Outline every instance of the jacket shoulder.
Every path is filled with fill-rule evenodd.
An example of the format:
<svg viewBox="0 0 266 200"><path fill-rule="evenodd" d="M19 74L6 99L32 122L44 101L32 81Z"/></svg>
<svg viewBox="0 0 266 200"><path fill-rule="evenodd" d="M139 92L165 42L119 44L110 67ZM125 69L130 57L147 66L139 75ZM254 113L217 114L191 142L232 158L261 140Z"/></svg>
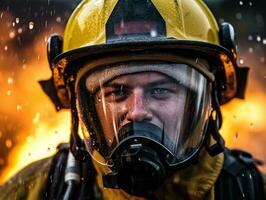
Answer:
<svg viewBox="0 0 266 200"><path fill-rule="evenodd" d="M40 199L41 195L43 192L48 177L52 161L52 158L47 158L35 162L30 164L20 171L14 176L7 181L4 185L0 186L0 200L19 199L17 200L30 199Z"/></svg>

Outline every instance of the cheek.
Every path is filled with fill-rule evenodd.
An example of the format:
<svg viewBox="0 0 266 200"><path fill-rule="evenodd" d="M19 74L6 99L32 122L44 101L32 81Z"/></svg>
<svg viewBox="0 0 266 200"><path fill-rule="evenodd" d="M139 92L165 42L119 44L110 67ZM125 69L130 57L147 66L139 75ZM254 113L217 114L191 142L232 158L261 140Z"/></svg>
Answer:
<svg viewBox="0 0 266 200"><path fill-rule="evenodd" d="M179 118L179 113L180 115L181 109L177 106L176 102L170 102L166 103L160 103L156 106L155 106L153 110L154 110L155 115L159 117L162 122L164 122L164 124L169 121L176 121L177 118Z"/></svg>
<svg viewBox="0 0 266 200"><path fill-rule="evenodd" d="M156 117L160 123L164 128L169 137L173 137L178 131L179 133L180 126L183 118L184 112L184 107L185 103L184 98L172 98L166 102L157 103L156 106L154 103L153 108L153 112Z"/></svg>
<svg viewBox="0 0 266 200"><path fill-rule="evenodd" d="M179 98L175 97L163 102L159 102L152 104L151 104L153 112L154 114L155 112L157 117L158 116L161 120L166 121L176 121L176 119L180 119L183 115L184 109L184 98Z"/></svg>
<svg viewBox="0 0 266 200"><path fill-rule="evenodd" d="M110 106L106 105L102 103L100 103L96 105L96 109L97 111L98 117L102 126L103 130L106 140L110 142L111 143L113 137L112 124L112 119L111 121L112 116L112 112Z"/></svg>
<svg viewBox="0 0 266 200"><path fill-rule="evenodd" d="M117 134L116 132L120 127L127 109L125 105L119 104L105 103L107 104L101 103L99 103L96 107L97 113L101 123L106 140L111 144L113 140L115 135Z"/></svg>

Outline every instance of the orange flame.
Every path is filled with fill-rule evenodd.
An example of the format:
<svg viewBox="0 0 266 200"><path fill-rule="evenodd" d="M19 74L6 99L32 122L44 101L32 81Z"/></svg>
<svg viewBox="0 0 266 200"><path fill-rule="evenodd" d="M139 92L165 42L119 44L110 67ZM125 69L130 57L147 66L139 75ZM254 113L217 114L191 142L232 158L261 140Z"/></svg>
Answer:
<svg viewBox="0 0 266 200"><path fill-rule="evenodd" d="M1 49L2 56L0 62L1 69L0 74L0 95L1 103L0 112L2 116L6 116L10 121L6 122L11 124L0 124L0 130L0 140L6 138L4 142L6 148L11 149L7 160L3 160L0 154L0 166L5 164L4 170L0 171L0 183L2 183L19 170L28 164L41 158L49 156L55 153L57 145L62 142L68 142L70 130L70 117L69 113L63 111L56 113L55 109L42 90L38 83L39 80L48 79L51 75L46 57L46 48L47 38L52 33L48 32L42 33L37 37L36 42L33 46L28 46L22 50L23 59L13 55L17 50L12 47L10 41L15 38L15 34L19 34L11 24L15 19L7 13L1 15L5 18L1 20L1 27L5 27L13 34L1 34L0 39L1 46L4 45L4 49ZM62 27L50 25L55 31L62 32ZM12 130L12 136L7 135L8 130ZM13 119L14 123L9 122Z"/></svg>
<svg viewBox="0 0 266 200"><path fill-rule="evenodd" d="M224 122L222 127L221 132L225 139L227 147L243 149L252 153L254 157L258 158L265 163L266 161L266 135L265 118L266 114L265 103L266 97L265 93L261 93L261 90L254 91L251 93L249 89L245 100L241 100L235 99L231 102L223 106L222 105L222 110ZM259 167L263 172L266 172L266 165Z"/></svg>

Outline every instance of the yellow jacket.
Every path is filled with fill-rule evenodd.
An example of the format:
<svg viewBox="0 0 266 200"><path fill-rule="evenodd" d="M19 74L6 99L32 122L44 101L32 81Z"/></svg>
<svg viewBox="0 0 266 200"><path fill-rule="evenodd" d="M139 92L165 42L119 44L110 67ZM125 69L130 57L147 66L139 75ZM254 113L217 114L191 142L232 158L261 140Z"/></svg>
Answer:
<svg viewBox="0 0 266 200"><path fill-rule="evenodd" d="M41 199L42 195L43 195L47 179L48 178L51 165L52 161L52 158L48 158L36 162L29 165L13 177L7 181L4 185L0 186L0 200L36 200Z"/></svg>
<svg viewBox="0 0 266 200"><path fill-rule="evenodd" d="M214 157L210 157L204 149L200 156L200 162L185 169L179 171L170 178L166 182L156 193L157 199L164 200L172 199L179 200L214 200L214 185L221 171L224 159L224 155L220 154ZM44 195L44 190L48 177L49 171L51 166L52 158L47 158L31 164L21 171L2 186L0 186L0 200L36 200L41 199L41 196ZM131 196L121 190L107 189L103 189L102 180L102 174L105 170L96 164L97 177L97 181L103 197L104 199L113 200L142 200L143 198ZM266 179L264 176L264 187L266 192Z"/></svg>

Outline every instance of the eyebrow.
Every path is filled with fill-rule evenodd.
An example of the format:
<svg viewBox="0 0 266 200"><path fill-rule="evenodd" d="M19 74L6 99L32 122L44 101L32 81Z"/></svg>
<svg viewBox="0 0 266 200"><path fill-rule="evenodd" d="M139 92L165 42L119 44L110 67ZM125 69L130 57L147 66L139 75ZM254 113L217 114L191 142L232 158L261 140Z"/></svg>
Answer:
<svg viewBox="0 0 266 200"><path fill-rule="evenodd" d="M149 88L150 87L152 87L165 84L178 84L178 82L172 79L163 79L161 80L155 81L147 84L146 86Z"/></svg>
<svg viewBox="0 0 266 200"><path fill-rule="evenodd" d="M179 83L175 80L171 79L159 79L161 80L156 80L145 85L145 87L149 88L152 87L165 84L177 84ZM108 83L107 83L103 85L104 87L117 88L123 87L128 88L130 88L130 86L126 84L122 83L110 82Z"/></svg>

